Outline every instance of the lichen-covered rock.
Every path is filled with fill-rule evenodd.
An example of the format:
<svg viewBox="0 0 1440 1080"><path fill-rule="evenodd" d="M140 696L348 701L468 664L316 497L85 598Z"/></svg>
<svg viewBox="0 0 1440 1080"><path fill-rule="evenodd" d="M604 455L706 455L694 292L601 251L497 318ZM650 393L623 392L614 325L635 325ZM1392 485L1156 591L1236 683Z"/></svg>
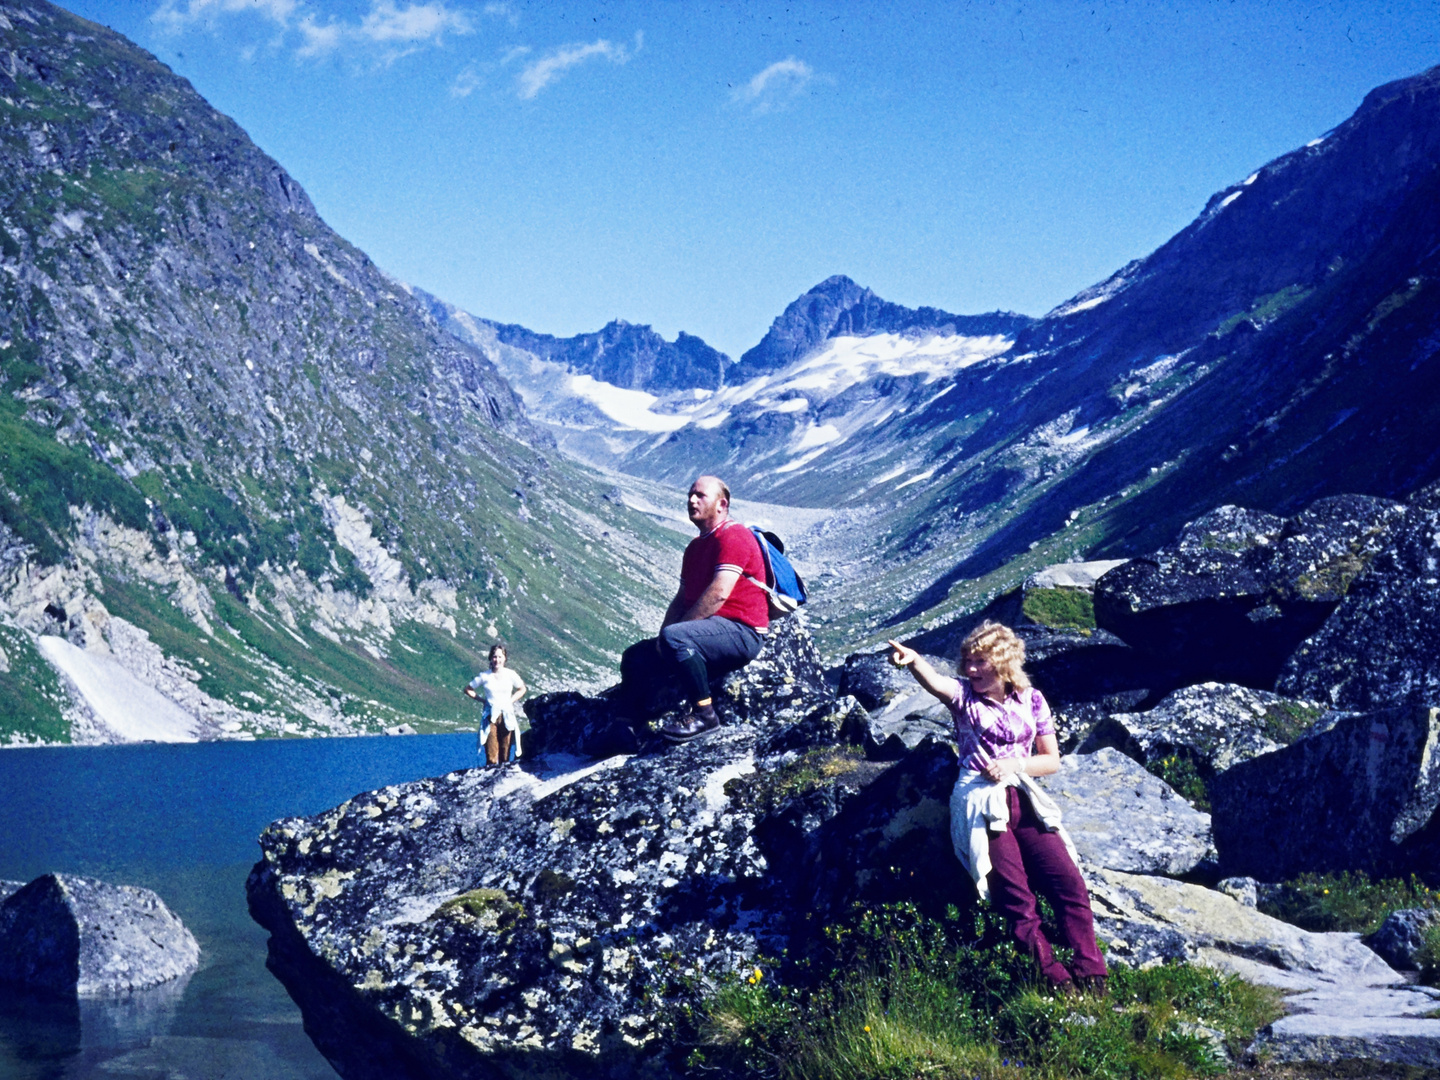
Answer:
<svg viewBox="0 0 1440 1080"><path fill-rule="evenodd" d="M1366 944L1396 969L1414 971L1420 967L1418 954L1425 944L1426 931L1440 924L1440 909L1426 908L1398 910L1390 913L1379 928L1365 940Z"/></svg>
<svg viewBox="0 0 1440 1080"><path fill-rule="evenodd" d="M957 900L967 880L949 852L947 799L956 764L949 748L919 751L898 764L873 763L834 742L803 751L784 747L836 729L857 705L848 697L790 724L734 718L705 739L663 751L604 759L526 758L517 769L467 771L365 794L317 818L279 821L262 836L263 857L247 885L254 917L272 931L271 965L300 1003L317 1044L346 1077L619 1076L670 1075L674 1010L696 998L717 979L802 942L854 902L927 896Z"/></svg>
<svg viewBox="0 0 1440 1080"><path fill-rule="evenodd" d="M1096 584L1094 598L1096 623L1148 654L1181 667L1186 682L1223 681L1268 688L1295 647L1321 625L1350 587L1352 581L1379 552L1404 511L1398 503L1372 497L1347 495L1321 499L1290 520L1233 506L1219 507L1187 526L1175 544L1106 573Z"/></svg>
<svg viewBox="0 0 1440 1080"><path fill-rule="evenodd" d="M1194 809L1165 783L1117 750L1106 748L1092 754L1063 756L1060 772L1037 781L1062 809L1064 823L1086 868L1097 867L1141 874L1184 875L1214 857L1209 815Z"/></svg>
<svg viewBox="0 0 1440 1080"><path fill-rule="evenodd" d="M801 613L774 621L757 658L739 670L724 676L715 695L717 708L724 716L776 726L794 723L835 697L825 680L823 663Z"/></svg>
<svg viewBox="0 0 1440 1080"><path fill-rule="evenodd" d="M1236 972L1253 981L1295 990L1312 988L1316 979L1365 985L1385 985L1400 982L1399 976L1353 934L1308 932L1262 913L1221 892L1167 878L1096 869L1086 873L1099 937L1108 943L1107 959L1130 966L1145 966L1167 960L1199 962Z"/></svg>
<svg viewBox="0 0 1440 1080"><path fill-rule="evenodd" d="M1279 692L1321 700L1341 709L1362 711L1404 704L1440 705L1440 554L1440 485L1431 485L1415 497L1383 547L1354 580L1340 604L1319 629L1292 652L1275 686Z"/></svg>
<svg viewBox="0 0 1440 1080"><path fill-rule="evenodd" d="M1080 750L1085 753L1110 745L1150 767L1170 757L1184 757L1205 780L1243 761L1271 752L1298 739L1327 712L1317 703L1295 700L1233 684L1205 683L1176 690L1147 712L1111 714L1095 724Z"/></svg>
<svg viewBox="0 0 1440 1080"><path fill-rule="evenodd" d="M1275 1062L1327 1062L1367 1060L1428 1068L1440 1064L1440 1021L1433 1018L1440 991L1409 985L1354 933L1310 933L1266 915L1224 893L1164 878L1097 870L1088 876L1098 936L1109 944L1108 961L1137 967L1172 959L1199 962L1284 991L1286 1014L1261 1032L1247 1054Z"/></svg>
<svg viewBox="0 0 1440 1080"><path fill-rule="evenodd" d="M1277 881L1305 872L1360 870L1384 876L1416 873L1432 883L1440 883L1440 826L1435 819L1440 801L1440 709L1398 708L1343 718L1329 730L1221 772L1211 783L1212 823L1224 872Z"/></svg>
<svg viewBox="0 0 1440 1080"><path fill-rule="evenodd" d="M0 906L0 981L40 990L91 996L150 987L190 974L198 966L199 948L195 938L151 890L65 874L47 874L12 892Z"/></svg>
<svg viewBox="0 0 1440 1080"><path fill-rule="evenodd" d="M792 725L822 709L834 711L836 698L826 682L820 656L800 614L774 622L755 661L722 677L714 688L714 699L723 723L758 721L776 730ZM632 753L658 744L651 718L658 721L686 706L678 683L664 682L649 688L637 711L634 701L622 697L618 685L594 697L568 691L537 696L526 703L533 728L526 737L527 752L534 755L553 752L578 753L598 757Z"/></svg>
<svg viewBox="0 0 1440 1080"><path fill-rule="evenodd" d="M875 652L850 654L845 660L839 676L838 693L852 695L869 712L884 712L896 699L912 697L919 687L908 669L896 667L889 660L890 649L886 648ZM940 656L922 654L935 669L945 675L953 677L956 673L954 661Z"/></svg>
<svg viewBox="0 0 1440 1080"><path fill-rule="evenodd" d="M853 740L873 760L899 760L921 745L930 743L954 746L955 741L953 720L947 706L914 684L912 678L909 692L892 698L878 710L867 713L853 735Z"/></svg>

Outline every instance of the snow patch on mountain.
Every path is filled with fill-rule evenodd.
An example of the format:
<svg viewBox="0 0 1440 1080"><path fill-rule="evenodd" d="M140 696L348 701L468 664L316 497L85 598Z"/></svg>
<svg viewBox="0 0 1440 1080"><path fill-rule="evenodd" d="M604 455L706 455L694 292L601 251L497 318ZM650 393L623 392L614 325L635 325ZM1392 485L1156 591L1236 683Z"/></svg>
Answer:
<svg viewBox="0 0 1440 1080"><path fill-rule="evenodd" d="M582 374L568 376L568 389L575 396L589 402L617 424L623 427L650 433L670 432L684 426L690 420L684 416L655 411L654 407L661 399L645 391L623 389Z"/></svg>
<svg viewBox="0 0 1440 1080"><path fill-rule="evenodd" d="M738 387L722 389L715 397L727 405L747 401L774 408L782 400L797 392L812 400L827 400L860 383L882 375L895 377L922 376L928 383L993 357L1009 349L1012 339L998 334L978 337L949 334L932 334L917 338L908 334L887 333L868 336L841 336L828 339L823 348L795 362L775 374L752 379ZM793 411L796 406L780 406Z"/></svg>

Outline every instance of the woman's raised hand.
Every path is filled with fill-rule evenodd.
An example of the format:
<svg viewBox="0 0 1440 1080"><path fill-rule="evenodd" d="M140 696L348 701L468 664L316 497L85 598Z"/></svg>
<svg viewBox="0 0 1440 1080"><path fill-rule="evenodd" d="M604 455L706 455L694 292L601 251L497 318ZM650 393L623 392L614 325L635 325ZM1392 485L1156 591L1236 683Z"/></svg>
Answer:
<svg viewBox="0 0 1440 1080"><path fill-rule="evenodd" d="M907 647L894 640L888 640L887 644L891 647L890 661L896 667L909 667L919 658L919 654L914 650Z"/></svg>

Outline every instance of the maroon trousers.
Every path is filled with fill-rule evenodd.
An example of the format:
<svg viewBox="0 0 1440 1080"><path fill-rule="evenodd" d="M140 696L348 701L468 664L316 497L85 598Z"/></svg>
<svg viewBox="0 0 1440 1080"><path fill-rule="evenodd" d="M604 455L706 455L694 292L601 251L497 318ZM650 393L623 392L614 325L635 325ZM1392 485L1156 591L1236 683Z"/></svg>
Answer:
<svg viewBox="0 0 1440 1080"><path fill-rule="evenodd" d="M1059 834L1046 831L1017 787L1009 787L1007 793L1010 821L1005 833L988 838L992 868L987 878L994 907L1008 918L1014 939L1037 963L1043 975L1052 983L1065 983L1073 977L1106 976L1106 962L1097 948L1088 891ZM1042 932L1036 892L1048 899L1055 913L1062 943L1074 951L1073 972L1055 960L1050 943Z"/></svg>

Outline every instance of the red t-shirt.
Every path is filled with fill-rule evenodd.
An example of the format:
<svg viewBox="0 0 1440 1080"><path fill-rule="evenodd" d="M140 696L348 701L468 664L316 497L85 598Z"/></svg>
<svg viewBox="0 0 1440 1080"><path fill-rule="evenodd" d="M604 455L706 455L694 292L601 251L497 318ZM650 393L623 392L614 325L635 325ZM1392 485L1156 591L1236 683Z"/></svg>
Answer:
<svg viewBox="0 0 1440 1080"><path fill-rule="evenodd" d="M683 609L689 610L710 584L719 569L738 571L742 576L716 614L745 624L762 631L768 628L769 612L767 596L761 588L744 578L746 574L765 582L765 568L758 542L748 528L728 517L711 532L703 534L690 542L684 553L681 575Z"/></svg>

